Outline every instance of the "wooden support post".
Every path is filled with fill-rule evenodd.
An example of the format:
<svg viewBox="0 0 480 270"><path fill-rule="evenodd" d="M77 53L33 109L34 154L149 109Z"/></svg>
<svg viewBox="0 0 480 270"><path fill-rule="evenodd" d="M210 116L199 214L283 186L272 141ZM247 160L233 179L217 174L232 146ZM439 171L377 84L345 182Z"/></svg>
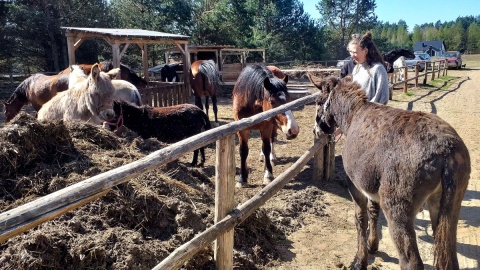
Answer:
<svg viewBox="0 0 480 270"><path fill-rule="evenodd" d="M71 33L68 31L66 32L67 42L68 56L69 60L69 64L70 66L74 64L75 64L75 36Z"/></svg>
<svg viewBox="0 0 480 270"><path fill-rule="evenodd" d="M144 80L148 82L149 81L148 64L148 48L147 43L143 43L138 45L141 45L142 53L142 60L143 72Z"/></svg>
<svg viewBox="0 0 480 270"><path fill-rule="evenodd" d="M231 134L217 141L216 148L216 171L215 182L216 186L215 191L215 216L214 221L217 223L226 217L235 207L234 195L235 187L235 151L234 134ZM218 236L215 242L214 255L216 263L216 268L222 270L228 270L233 269L233 256L234 234L234 230L233 228Z"/></svg>
<svg viewBox="0 0 480 270"><path fill-rule="evenodd" d="M335 171L335 137L332 137L328 144L326 145L329 145L329 153L328 160L327 160L329 164L328 178L329 180L333 178ZM330 135L332 136L334 135Z"/></svg>
<svg viewBox="0 0 480 270"><path fill-rule="evenodd" d="M449 61L445 60L444 65L444 76L447 76L448 74L448 62Z"/></svg>
<svg viewBox="0 0 480 270"><path fill-rule="evenodd" d="M119 68L120 66L120 52L119 43L116 43L112 44L112 60L114 68Z"/></svg>

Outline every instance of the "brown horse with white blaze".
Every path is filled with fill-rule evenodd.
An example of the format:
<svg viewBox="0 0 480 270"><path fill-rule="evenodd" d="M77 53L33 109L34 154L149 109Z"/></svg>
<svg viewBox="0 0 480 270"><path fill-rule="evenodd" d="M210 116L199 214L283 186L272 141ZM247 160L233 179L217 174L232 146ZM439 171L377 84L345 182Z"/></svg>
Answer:
<svg viewBox="0 0 480 270"><path fill-rule="evenodd" d="M434 114L403 110L367 101L364 91L348 77L341 80L334 76L322 79L309 75L310 80L322 92L317 99L316 121L314 131L317 135L334 133L337 126L346 136L345 142L342 152L343 165L348 176L347 184L355 206L355 219L358 235L358 249L352 269L367 269L368 253L375 253L378 249L377 225L379 208L384 212L392 239L398 251L400 269L425 269L417 245L414 224L416 215L427 202L434 234L434 269L455 270L459 268L456 250L456 234L461 205L470 178L471 166L469 153L464 143L452 126Z"/></svg>
<svg viewBox="0 0 480 270"><path fill-rule="evenodd" d="M286 84L288 80L288 76L283 80L275 77L271 71L265 66L254 64L243 69L236 82L233 91L233 101L234 119L239 120L285 104L291 100ZM248 172L246 160L249 152L248 143L249 135L251 130L259 130L261 135L262 145L262 151L265 157L269 157L271 152L271 138L279 125L288 139L292 139L296 138L299 132L299 127L291 111L287 111L272 118L263 121L249 128L242 130L237 133L239 139L241 163L241 173L236 185L242 187L247 184ZM265 185L274 179L272 165L269 158L264 158L264 165L265 172L264 179Z"/></svg>

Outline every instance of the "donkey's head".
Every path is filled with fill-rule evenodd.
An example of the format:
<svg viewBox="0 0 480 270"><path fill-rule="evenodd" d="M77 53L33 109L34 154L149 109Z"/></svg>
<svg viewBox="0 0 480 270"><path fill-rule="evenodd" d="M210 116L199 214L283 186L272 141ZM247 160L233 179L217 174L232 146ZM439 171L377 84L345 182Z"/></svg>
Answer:
<svg viewBox="0 0 480 270"><path fill-rule="evenodd" d="M339 78L332 76L322 79L314 76L310 74L307 74L310 80L322 93L317 97L316 102L316 118L314 128L314 134L318 136L323 133L326 134L331 134L335 131L336 123L332 113L331 106L333 96L335 87L337 86L340 80Z"/></svg>

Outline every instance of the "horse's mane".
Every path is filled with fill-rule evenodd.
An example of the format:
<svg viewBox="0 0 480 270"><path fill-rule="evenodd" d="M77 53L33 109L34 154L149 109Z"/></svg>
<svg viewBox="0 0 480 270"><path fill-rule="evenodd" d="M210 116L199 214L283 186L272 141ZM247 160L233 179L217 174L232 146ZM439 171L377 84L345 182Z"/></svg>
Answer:
<svg viewBox="0 0 480 270"><path fill-rule="evenodd" d="M129 76L132 81L134 84L138 84L138 83L147 85L148 83L148 82L136 74L131 68L126 65L121 63L120 65L120 69L122 73L124 72L128 72L130 76Z"/></svg>
<svg viewBox="0 0 480 270"><path fill-rule="evenodd" d="M384 61L385 61L393 65L394 61L398 59L401 55L402 56L409 58L412 58L416 56L410 51L406 49L402 48L398 48L396 49L395 49L383 54Z"/></svg>
<svg viewBox="0 0 480 270"><path fill-rule="evenodd" d="M235 86L233 92L233 96L244 96L243 102L246 103L240 105L253 106L257 100L264 100L269 98L271 94L267 91L264 91L264 82L265 78L269 78L270 82L276 90L281 89L288 95L287 89L286 89L284 81L278 78L274 77L273 73L265 66L256 64L245 67L241 73L238 78Z"/></svg>
<svg viewBox="0 0 480 270"><path fill-rule="evenodd" d="M28 88L29 88L31 83L32 83L40 76L46 76L44 75L39 73L37 74L32 75L20 83L6 102L8 103L12 101L12 100L16 98L20 100L22 102L28 102L27 94Z"/></svg>
<svg viewBox="0 0 480 270"><path fill-rule="evenodd" d="M204 74L208 79L208 80L214 89L213 89L215 93L219 90L220 86L223 84L219 70L217 69L214 61L212 60L206 60L201 63L199 67L199 72Z"/></svg>

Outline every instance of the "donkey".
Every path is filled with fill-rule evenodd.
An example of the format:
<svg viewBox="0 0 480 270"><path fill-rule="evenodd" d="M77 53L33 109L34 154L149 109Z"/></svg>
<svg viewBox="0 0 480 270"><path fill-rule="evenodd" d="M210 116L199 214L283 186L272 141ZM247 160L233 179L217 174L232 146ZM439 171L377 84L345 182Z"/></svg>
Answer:
<svg viewBox="0 0 480 270"><path fill-rule="evenodd" d="M61 92L56 95L41 107L36 118L40 120L81 120L101 125L103 121L107 121L114 117L113 104L113 96L115 89L108 74L101 72L97 63L92 68L90 75L84 80L69 87L69 90Z"/></svg>
<svg viewBox="0 0 480 270"><path fill-rule="evenodd" d="M452 127L438 116L423 112L407 111L367 101L364 91L349 78L328 77L322 80L309 74L309 79L322 92L316 101L317 105L316 120L314 131L316 135L334 133L336 126L346 135L345 143L342 153L344 167L348 177L348 187L355 206L355 219L358 235L358 249L353 269L367 269L368 252L373 253L378 250L378 237L376 228L380 206L387 219L390 233L398 251L400 269L425 269L417 247L414 225L415 216L427 202L434 233L434 262L436 269L459 269L456 251L456 235L461 203L470 177L471 167L469 153L463 141ZM371 229L367 240L367 228Z"/></svg>

